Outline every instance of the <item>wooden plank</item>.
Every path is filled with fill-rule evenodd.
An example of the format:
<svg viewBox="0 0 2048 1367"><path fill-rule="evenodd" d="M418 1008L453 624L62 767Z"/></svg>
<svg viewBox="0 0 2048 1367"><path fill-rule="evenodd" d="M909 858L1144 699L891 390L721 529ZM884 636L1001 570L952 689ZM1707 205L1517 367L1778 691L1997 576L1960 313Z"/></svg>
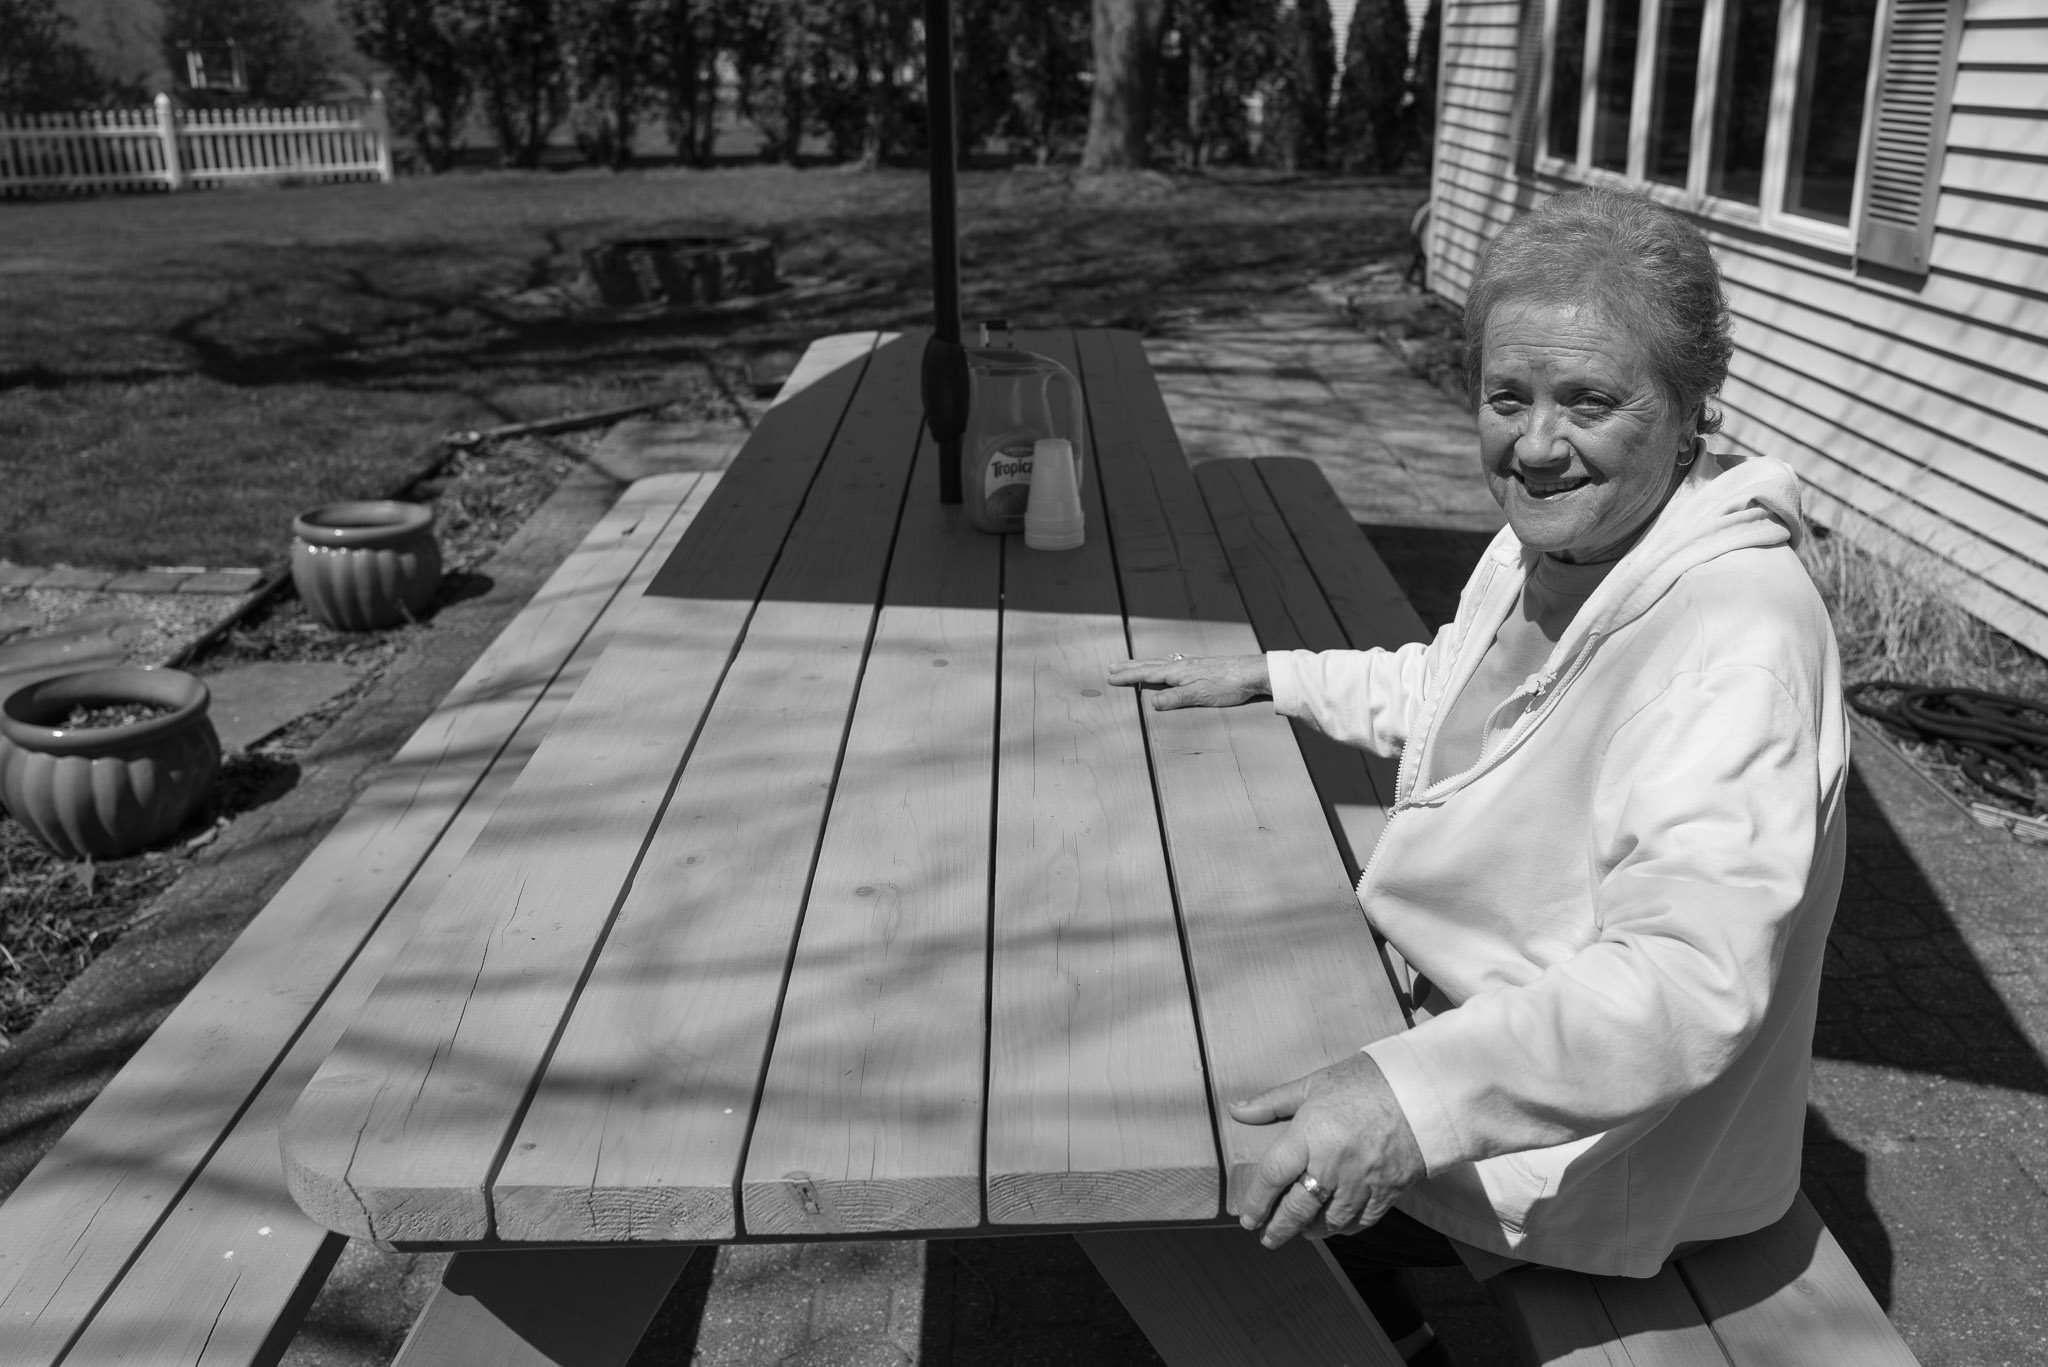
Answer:
<svg viewBox="0 0 2048 1367"><path fill-rule="evenodd" d="M1317 1069L1404 1025L1288 726L1265 707L1231 709L1142 710L1217 1108L1230 1212L1274 1131L1239 1124L1222 1113L1224 1104ZM1258 645L1136 337L1121 332L1087 332L1078 337L1084 379L1099 447L1127 455L1099 466L1134 652L1137 657L1250 654Z"/></svg>
<svg viewBox="0 0 2048 1367"><path fill-rule="evenodd" d="M1806 1367L1912 1367L1916 1360L1802 1193L1786 1217L1766 1230L1717 1243L1679 1263L1677 1267L1735 1367L1763 1367L1793 1359Z"/></svg>
<svg viewBox="0 0 2048 1367"><path fill-rule="evenodd" d="M1331 1367L1400 1367L1402 1359L1321 1242L1298 1238L1274 1250L1263 1249L1254 1236L1236 1228L1221 1229L1083 1233L1075 1237L1168 1367L1295 1367L1315 1363Z"/></svg>
<svg viewBox="0 0 2048 1367"><path fill-rule="evenodd" d="M604 567L618 591L504 748L417 872L248 1108L87 1326L66 1361L112 1364L133 1360L154 1367L270 1361L269 1344L290 1334L303 1306L316 1292L344 1241L303 1216L284 1187L277 1137L283 1118L457 866L668 551L672 550L719 475L656 476L636 483L557 573L600 573L595 552L610 547ZM516 623L506 633L516 641L532 637ZM630 539L614 534L631 517Z"/></svg>
<svg viewBox="0 0 2048 1367"><path fill-rule="evenodd" d="M499 1230L514 1239L723 1238L738 1232L735 1184L782 986L853 701L918 427L915 345L907 340L879 352L841 435L850 451L826 472L835 502L807 510L767 591L633 883L493 1186ZM776 760L763 759L766 736L774 736Z"/></svg>
<svg viewBox="0 0 2048 1367"><path fill-rule="evenodd" d="M1128 657L1099 476L1091 471L1082 483L1088 537L1080 549L1057 553L1031 551L1016 537L1005 541L1001 730L997 778L986 1208L995 1225L1193 1220L1219 1214L1222 1179L1136 695L1105 683L1109 666ZM1025 334L1020 343L1078 370L1070 335Z"/></svg>
<svg viewBox="0 0 2048 1367"><path fill-rule="evenodd" d="M477 1241L491 1232L487 1184L658 813L767 580L800 573L811 561L777 563L785 533L817 522L862 537L885 495L867 474L876 453L855 434L837 436L840 419L881 376L915 361L901 344L878 352L855 388L847 370L764 415L744 459L735 463L526 769L514 794L483 833L405 956L403 972L387 976L315 1078L286 1124L283 1145L294 1198L329 1229L395 1241ZM831 543L823 537L790 536L793 545Z"/></svg>
<svg viewBox="0 0 2048 1367"><path fill-rule="evenodd" d="M463 1253L451 1260L436 1291L393 1362L393 1367L625 1367L652 1319L696 1250L684 1244L658 1247Z"/></svg>
<svg viewBox="0 0 2048 1367"><path fill-rule="evenodd" d="M927 443L907 506L825 829L742 1175L741 1202L749 1234L834 1233L970 1227L979 1224L993 749L997 692L1001 541L973 529L961 506L943 506L934 498L936 449ZM907 446L915 440L918 409L906 392Z"/></svg>
<svg viewBox="0 0 2048 1367"><path fill-rule="evenodd" d="M675 497L674 483L620 501L484 653L196 987L0 1208L0 1323L24 1327L14 1346L24 1364L54 1359L167 1212L333 983L470 801L474 790L612 600L623 574L617 556L643 556L673 507L660 508L662 488Z"/></svg>
<svg viewBox="0 0 2048 1367"><path fill-rule="evenodd" d="M1277 456L1256 461L1256 468L1353 649L1396 648L1409 642L1430 640L1431 633L1371 544L1336 499L1323 472L1310 461Z"/></svg>
<svg viewBox="0 0 2048 1367"><path fill-rule="evenodd" d="M1959 148L1950 150L1942 161L1940 186L1943 192L1968 191L2033 203L2048 203L2048 163L1981 155ZM1998 73L1975 73L1986 82L1992 77L2030 83L2037 96L2045 81L2041 76L2002 72ZM1958 77L1958 104L1964 92L1980 96L1987 93L1965 85L1970 72Z"/></svg>
<svg viewBox="0 0 2048 1367"><path fill-rule="evenodd" d="M1340 650L1351 646L1251 461L1222 460L1196 467L1196 478L1261 647L1266 650ZM1335 742L1302 722L1291 724L1305 764L1342 848L1348 874L1355 879L1374 849L1385 823L1384 809L1395 801L1395 766L1380 757ZM1332 506L1341 511L1333 490L1327 492Z"/></svg>
<svg viewBox="0 0 2048 1367"><path fill-rule="evenodd" d="M1523 1361L1548 1367L1728 1367L1728 1360L1674 1268L1668 1267L1647 1279L1607 1278L1532 1266L1504 1272L1488 1286L1508 1323Z"/></svg>

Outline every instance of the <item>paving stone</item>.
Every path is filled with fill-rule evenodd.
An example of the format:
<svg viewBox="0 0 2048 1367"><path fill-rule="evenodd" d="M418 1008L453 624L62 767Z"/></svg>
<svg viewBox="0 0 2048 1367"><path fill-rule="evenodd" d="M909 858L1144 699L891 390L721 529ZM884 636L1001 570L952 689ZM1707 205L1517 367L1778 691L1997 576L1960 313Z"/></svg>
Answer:
<svg viewBox="0 0 2048 1367"><path fill-rule="evenodd" d="M744 441L747 432L735 423L630 419L610 429L591 457L591 463L616 479L628 483L654 474L725 469Z"/></svg>
<svg viewBox="0 0 2048 1367"><path fill-rule="evenodd" d="M72 617L48 634L0 643L0 698L36 681L59 674L119 666L149 629L148 622L118 608L92 609Z"/></svg>
<svg viewBox="0 0 2048 1367"><path fill-rule="evenodd" d="M179 591L186 593L241 594L253 591L263 580L262 570L236 568L212 570L192 575L180 584Z"/></svg>
<svg viewBox="0 0 2048 1367"><path fill-rule="evenodd" d="M34 583L35 587L46 589L93 591L101 590L113 576L111 571L69 567L54 567L44 571Z"/></svg>
<svg viewBox="0 0 2048 1367"><path fill-rule="evenodd" d="M30 587L38 583L45 572L42 567L5 564L0 564L0 588Z"/></svg>
<svg viewBox="0 0 2048 1367"><path fill-rule="evenodd" d="M186 581L193 577L193 572L185 570L149 569L115 574L104 586L106 592L136 592L155 593L174 592Z"/></svg>
<svg viewBox="0 0 2048 1367"><path fill-rule="evenodd" d="M224 751L242 750L342 693L362 676L358 670L339 663L262 661L238 666L203 678L212 696L209 712Z"/></svg>

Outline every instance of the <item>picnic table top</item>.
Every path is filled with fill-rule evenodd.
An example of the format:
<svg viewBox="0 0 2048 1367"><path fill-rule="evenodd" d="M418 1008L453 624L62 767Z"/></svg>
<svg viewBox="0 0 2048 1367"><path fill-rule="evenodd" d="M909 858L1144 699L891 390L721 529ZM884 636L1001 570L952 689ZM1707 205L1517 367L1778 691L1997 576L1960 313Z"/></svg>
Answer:
<svg viewBox="0 0 2048 1367"><path fill-rule="evenodd" d="M1272 1131L1237 1125L1221 1104L1314 1069L1402 1025L1327 821L1287 724L1263 707L1154 713L1104 675L1126 656L1251 653L1258 645L1136 336L1111 330L1023 334L1082 378L1089 419L1083 548L1055 554L972 530L960 508L942 506L917 394L922 337L849 336L813 347L802 389L772 409L616 635L286 1122L282 1150L294 1197L326 1227L397 1243L482 1247L537 1242L694 1241L1214 1223L1227 1215Z"/></svg>

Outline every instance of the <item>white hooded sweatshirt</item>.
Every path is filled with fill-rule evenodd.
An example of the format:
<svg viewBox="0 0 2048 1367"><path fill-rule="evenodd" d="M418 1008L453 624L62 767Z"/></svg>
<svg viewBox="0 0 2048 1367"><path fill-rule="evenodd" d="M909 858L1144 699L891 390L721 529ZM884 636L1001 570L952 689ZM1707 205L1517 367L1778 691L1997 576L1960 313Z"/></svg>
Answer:
<svg viewBox="0 0 2048 1367"><path fill-rule="evenodd" d="M1793 550L1802 531L1796 477L1772 459L1713 465L1707 456L1578 613L1544 666L1492 714L1484 756L1470 769L1416 790L1440 722L1519 598L1534 555L1503 529L1464 588L1456 619L1431 641L1392 651L1270 653L1274 706L1343 742L1401 758L1397 800L1358 886L1367 917L1432 988L1412 1030L1367 1046L1411 1124L1429 1174L1401 1200L1403 1210L1447 1235L1496 1255L1600 1274L1652 1276L1678 1244L1750 1232L1779 1218L1796 1194L1813 1027L1824 948L1843 874L1847 742L1836 647L1825 609Z"/></svg>

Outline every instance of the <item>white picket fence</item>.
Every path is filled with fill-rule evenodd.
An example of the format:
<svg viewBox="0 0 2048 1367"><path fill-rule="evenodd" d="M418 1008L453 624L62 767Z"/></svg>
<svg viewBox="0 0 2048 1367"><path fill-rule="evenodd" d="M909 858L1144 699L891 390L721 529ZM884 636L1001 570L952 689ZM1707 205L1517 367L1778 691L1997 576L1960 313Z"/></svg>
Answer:
<svg viewBox="0 0 2048 1367"><path fill-rule="evenodd" d="M380 94L366 108L316 107L285 109L184 110L160 94L153 108L42 115L0 115L0 195L100 189L180 189L262 179L333 180L391 180L393 172L388 127Z"/></svg>

